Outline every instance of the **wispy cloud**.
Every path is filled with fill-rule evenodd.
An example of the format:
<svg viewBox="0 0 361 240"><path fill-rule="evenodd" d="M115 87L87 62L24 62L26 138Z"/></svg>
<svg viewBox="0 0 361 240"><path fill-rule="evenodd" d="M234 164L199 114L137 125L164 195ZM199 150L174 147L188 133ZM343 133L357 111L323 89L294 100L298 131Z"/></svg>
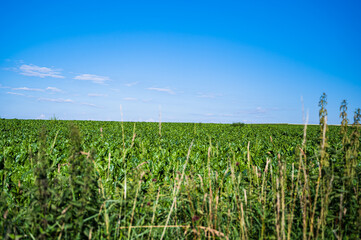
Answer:
<svg viewBox="0 0 361 240"><path fill-rule="evenodd" d="M106 97L109 95L105 94L93 93L89 93L88 96L93 97Z"/></svg>
<svg viewBox="0 0 361 240"><path fill-rule="evenodd" d="M58 98L55 99L51 98L39 98L38 101L45 101L49 102L64 103L74 103L74 101L70 99L66 99Z"/></svg>
<svg viewBox="0 0 361 240"><path fill-rule="evenodd" d="M47 87L46 90L54 92L62 92L62 90L55 87Z"/></svg>
<svg viewBox="0 0 361 240"><path fill-rule="evenodd" d="M12 92L7 92L7 94L15 95L22 96L26 96L24 94Z"/></svg>
<svg viewBox="0 0 361 240"><path fill-rule="evenodd" d="M147 89L149 90L161 92L165 92L171 94L175 94L175 92L168 88L159 88L151 87Z"/></svg>
<svg viewBox="0 0 361 240"><path fill-rule="evenodd" d="M130 87L135 85L139 83L137 82L129 82L131 83L126 83L125 86Z"/></svg>
<svg viewBox="0 0 361 240"><path fill-rule="evenodd" d="M82 80L91 81L98 84L104 84L105 81L109 81L110 80L109 77L104 76L100 76L91 74L83 74L79 75L73 78L77 80Z"/></svg>
<svg viewBox="0 0 361 240"><path fill-rule="evenodd" d="M19 88L12 88L12 90L16 90L31 91L36 91L40 92L45 91L43 89L31 88L25 87L21 87Z"/></svg>
<svg viewBox="0 0 361 240"><path fill-rule="evenodd" d="M125 98L123 98L123 100L128 101L137 101L138 99L137 98L127 97Z"/></svg>
<svg viewBox="0 0 361 240"><path fill-rule="evenodd" d="M88 103L79 103L82 105L93 107L98 108L98 106L94 104Z"/></svg>
<svg viewBox="0 0 361 240"><path fill-rule="evenodd" d="M60 78L64 78L64 76L62 76L59 70L54 69L46 67L40 67L32 64L28 65L26 64L24 64L19 67L20 73L21 74L27 76L31 76L43 78L47 77Z"/></svg>

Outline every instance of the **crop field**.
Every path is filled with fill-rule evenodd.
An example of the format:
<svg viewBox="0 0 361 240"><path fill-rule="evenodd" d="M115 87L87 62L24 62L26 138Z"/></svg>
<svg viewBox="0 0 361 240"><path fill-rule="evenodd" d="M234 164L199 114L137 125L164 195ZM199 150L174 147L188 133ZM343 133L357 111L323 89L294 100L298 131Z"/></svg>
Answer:
<svg viewBox="0 0 361 240"><path fill-rule="evenodd" d="M327 126L326 113L320 110L320 126L285 125L217 124L189 123L161 123L40 120L0 119L0 182L1 186L0 207L0 231L2 239L359 239L361 232L361 176L359 111L355 116L355 124L343 121L341 126ZM347 116L342 115L342 120L347 120Z"/></svg>

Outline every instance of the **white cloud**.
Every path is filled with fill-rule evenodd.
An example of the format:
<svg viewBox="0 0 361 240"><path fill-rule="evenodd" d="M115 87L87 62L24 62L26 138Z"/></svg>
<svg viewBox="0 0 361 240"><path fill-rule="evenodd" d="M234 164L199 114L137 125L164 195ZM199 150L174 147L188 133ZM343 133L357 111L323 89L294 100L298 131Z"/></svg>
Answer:
<svg viewBox="0 0 361 240"><path fill-rule="evenodd" d="M175 94L171 89L167 88L156 88L152 87L147 89L149 90L161 92L165 92L171 94Z"/></svg>
<svg viewBox="0 0 361 240"><path fill-rule="evenodd" d="M35 65L29 64L31 65L24 64L19 67L20 73L21 74L27 76L33 76L43 78L47 77L60 78L64 78L64 76L60 75L60 72L61 71L46 67L40 67Z"/></svg>
<svg viewBox="0 0 361 240"><path fill-rule="evenodd" d="M91 93L89 93L88 96L93 97L106 97L109 95L105 94Z"/></svg>
<svg viewBox="0 0 361 240"><path fill-rule="evenodd" d="M38 101L45 101L50 102L65 103L74 103L74 101L70 99L65 99L59 98L55 99L47 98L39 98Z"/></svg>
<svg viewBox="0 0 361 240"><path fill-rule="evenodd" d="M24 96L24 94L11 92L7 92L7 94L16 95L20 96Z"/></svg>
<svg viewBox="0 0 361 240"><path fill-rule="evenodd" d="M45 91L43 89L31 88L25 87L21 87L19 88L12 88L12 90L17 90L32 91Z"/></svg>
<svg viewBox="0 0 361 240"><path fill-rule="evenodd" d="M63 91L55 87L48 87L45 89L53 92L61 92Z"/></svg>
<svg viewBox="0 0 361 240"><path fill-rule="evenodd" d="M82 80L91 81L98 84L104 84L105 81L109 81L110 80L109 77L104 76L100 76L91 74L83 74L79 75L73 78L77 80Z"/></svg>
<svg viewBox="0 0 361 240"><path fill-rule="evenodd" d="M137 101L138 99L137 98L127 97L125 98L123 98L123 100L128 101Z"/></svg>
<svg viewBox="0 0 361 240"><path fill-rule="evenodd" d="M41 114L41 115L36 118L38 119L45 119L45 115L43 114Z"/></svg>
<svg viewBox="0 0 361 240"><path fill-rule="evenodd" d="M125 86L130 87L135 85L139 83L137 82L129 82L131 83L126 83Z"/></svg>

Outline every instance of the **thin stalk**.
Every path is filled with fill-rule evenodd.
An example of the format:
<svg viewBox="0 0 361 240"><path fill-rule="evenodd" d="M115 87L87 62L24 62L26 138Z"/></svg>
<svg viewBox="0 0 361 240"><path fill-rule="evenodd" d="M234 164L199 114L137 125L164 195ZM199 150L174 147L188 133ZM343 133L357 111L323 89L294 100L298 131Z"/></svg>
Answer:
<svg viewBox="0 0 361 240"><path fill-rule="evenodd" d="M265 224L265 220L266 214L265 215L266 207L266 193L264 193L264 187L267 173L268 169L268 164L270 163L270 159L267 159L267 160L263 176L261 190L261 195L260 197L263 209L262 214L261 223L262 221L261 238L262 239L264 239Z"/></svg>
<svg viewBox="0 0 361 240"><path fill-rule="evenodd" d="M176 198L179 192L184 176L185 170L187 166L189 159L191 150L193 143L193 139L188 150L186 161L184 165L182 173L181 178L179 181L179 182L175 195L173 199L173 202L169 213L167 218L166 223L161 236L160 240L162 240L164 236L165 232L167 228L168 222L169 224L170 217L172 213L176 200Z"/></svg>
<svg viewBox="0 0 361 240"><path fill-rule="evenodd" d="M211 178L210 162L211 146L211 142L210 145L208 149L208 172L209 188L209 218L210 228L213 228L212 219L212 200L213 196Z"/></svg>
<svg viewBox="0 0 361 240"><path fill-rule="evenodd" d="M320 164L319 169L319 174L317 182L315 198L314 199L313 209L311 217L310 230L309 240L313 237L313 228L314 220L316 209L317 201L319 190L320 182L322 174L322 167Z"/></svg>
<svg viewBox="0 0 361 240"><path fill-rule="evenodd" d="M128 239L130 239L131 235L130 236L131 232L131 228L134 216L135 206L136 208L137 199L140 187L141 187L142 177L143 179L144 172L142 172L138 185L138 186L135 197L134 201L133 206L131 217L131 218L128 231Z"/></svg>

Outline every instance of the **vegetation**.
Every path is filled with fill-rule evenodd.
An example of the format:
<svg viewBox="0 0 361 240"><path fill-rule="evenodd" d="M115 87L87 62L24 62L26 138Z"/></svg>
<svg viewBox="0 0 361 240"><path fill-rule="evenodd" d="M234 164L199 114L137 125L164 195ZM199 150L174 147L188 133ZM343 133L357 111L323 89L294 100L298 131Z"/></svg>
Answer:
<svg viewBox="0 0 361 240"><path fill-rule="evenodd" d="M0 182L2 190L0 197L0 234L3 239L170 239L174 238L251 239L358 239L361 234L361 192L360 109L356 110L352 125L347 117L347 101L343 102L340 109L342 126L327 126L327 98L325 94L320 99L320 126L227 124L155 123L107 122L44 120L0 120Z"/></svg>

